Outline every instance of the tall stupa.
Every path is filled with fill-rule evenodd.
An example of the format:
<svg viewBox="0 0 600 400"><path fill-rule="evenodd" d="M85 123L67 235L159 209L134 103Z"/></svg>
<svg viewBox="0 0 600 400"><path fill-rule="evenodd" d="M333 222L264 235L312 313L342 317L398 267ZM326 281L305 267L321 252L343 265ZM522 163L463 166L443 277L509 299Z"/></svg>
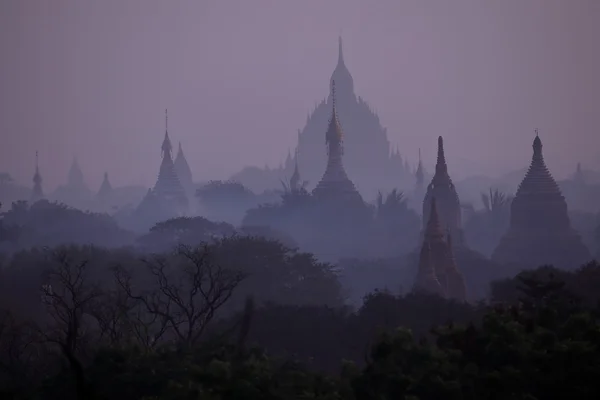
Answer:
<svg viewBox="0 0 600 400"><path fill-rule="evenodd" d="M332 202L339 205L343 204L361 206L364 204L361 196L358 192L353 183L348 177L344 167L343 158L344 153L342 128L338 119L336 105L336 89L334 80L331 86L332 96L332 107L331 116L325 138L327 149L327 165L324 173L321 179L313 191L313 195L317 200L325 202Z"/></svg>
<svg viewBox="0 0 600 400"><path fill-rule="evenodd" d="M304 127L297 132L297 143L295 151L290 152L284 163L278 168L269 168L248 167L232 176L233 179L256 191L279 187L281 180L291 177L297 164L309 189L315 188L326 168L328 160L327 155L323 150L323 133L328 127L332 106L331 85L335 80L337 114L344 127L344 166L347 173L351 177L357 189L366 200L374 199L380 190L386 191L394 188L412 190L414 183L414 177L408 162L397 149L393 150L388 138L387 129L383 127L378 116L367 102L355 93L354 80L347 66L341 36L338 43L337 62L329 80L328 96L316 104L315 108L308 114Z"/></svg>
<svg viewBox="0 0 600 400"><path fill-rule="evenodd" d="M460 201L455 187L449 174L444 149L443 139L440 135L438 139L438 152L435 173L430 183L427 187L425 196L423 202L423 228L426 229L430 216L431 204L434 197L437 201L437 207L439 214L442 227L450 231L458 246L464 245L464 236L462 228Z"/></svg>
<svg viewBox="0 0 600 400"><path fill-rule="evenodd" d="M172 146L168 131L168 117L165 110L165 115L166 127L165 134L161 148L162 152L162 160L157 180L153 190L153 193L170 208L177 211L180 214L184 214L188 211L189 205L188 198L177 174L172 155Z"/></svg>
<svg viewBox="0 0 600 400"><path fill-rule="evenodd" d="M493 253L492 259L499 263L519 265L529 268L534 268L547 264L562 268L577 268L583 263L589 261L591 256L578 233L572 228L565 199L559 187L546 166L542 151L542 142L536 130L536 136L533 142L533 154L530 166L516 193L511 205L510 227Z"/></svg>
<svg viewBox="0 0 600 400"><path fill-rule="evenodd" d="M326 154L322 151L323 142L322 133L324 128L328 126L333 100L331 88L335 80L337 114L344 127L344 165L348 175L352 177L354 183L363 196L374 197L378 190L402 186L403 164L400 154L392 154L386 128L382 126L378 116L365 100L355 94L354 81L345 61L342 38L340 36L338 46L338 56L337 63L329 81L329 96L318 104L314 111L307 118L306 125L298 134L298 164L310 186L316 185L328 161ZM410 181L410 172L406 172L406 181Z"/></svg>

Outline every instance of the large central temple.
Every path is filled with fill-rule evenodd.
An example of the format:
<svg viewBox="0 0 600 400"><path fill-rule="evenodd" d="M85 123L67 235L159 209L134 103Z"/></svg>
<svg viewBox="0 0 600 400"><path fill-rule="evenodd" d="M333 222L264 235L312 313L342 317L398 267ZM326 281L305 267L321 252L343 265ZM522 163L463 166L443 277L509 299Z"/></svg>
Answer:
<svg viewBox="0 0 600 400"><path fill-rule="evenodd" d="M296 151L290 152L284 164L280 168L270 169L247 168L231 178L254 190L259 191L278 186L281 179L288 180L297 164L309 187L315 188L327 166L328 158L323 149L323 131L328 127L333 102L331 87L334 80L336 89L336 109L338 118L343 121L344 131L344 168L363 197L367 199L375 198L378 191L396 188L414 188L414 176L408 163L397 150L392 150L387 133L387 129L383 127L378 116L365 100L355 94L353 78L345 62L341 37L339 41L337 63L329 81L329 96L322 100L308 116L304 127L298 131L298 141Z"/></svg>
<svg viewBox="0 0 600 400"><path fill-rule="evenodd" d="M327 164L323 176L313 191L313 194L318 200L327 202L332 201L339 204L340 200L349 205L363 205L363 201L361 196L348 176L345 170L343 162L343 134L337 114L336 101L335 82L332 82L332 112L328 127L326 134L327 156Z"/></svg>
<svg viewBox="0 0 600 400"><path fill-rule="evenodd" d="M298 134L297 154L299 167L311 186L316 184L328 161L323 151L323 128L328 125L328 120L333 101L332 86L335 81L336 109L339 119L344 122L344 164L347 171L363 196L372 197L381 189L402 186L402 173L405 166L400 156L396 153L392 154L386 128L382 126L379 118L362 98L356 96L354 89L354 80L346 65L343 52L342 40L340 37L337 64L330 78L330 92L328 98L320 103L308 118L305 127ZM412 185L412 177L409 172L408 176Z"/></svg>

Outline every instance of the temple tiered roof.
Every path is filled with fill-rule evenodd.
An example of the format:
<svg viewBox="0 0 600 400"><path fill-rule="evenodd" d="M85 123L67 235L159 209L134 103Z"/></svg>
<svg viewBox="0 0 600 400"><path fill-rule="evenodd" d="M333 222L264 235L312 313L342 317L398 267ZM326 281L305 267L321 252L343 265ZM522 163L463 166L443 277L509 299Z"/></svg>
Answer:
<svg viewBox="0 0 600 400"><path fill-rule="evenodd" d="M163 142L161 147L162 151L162 160L157 181L153 189L153 193L169 204L178 208L187 210L189 204L184 190L177 175L172 157L172 147L168 132L168 124L167 126Z"/></svg>
<svg viewBox="0 0 600 400"><path fill-rule="evenodd" d="M560 267L576 267L590 259L589 251L584 245L579 234L572 229L568 213L566 201L559 187L546 166L543 155L541 140L536 130L536 136L533 142L533 154L530 166L523 180L519 186L511 205L511 216L509 229L501 240L492 257L496 262L508 264L517 264L532 268L545 264L550 264Z"/></svg>
<svg viewBox="0 0 600 400"><path fill-rule="evenodd" d="M72 189L79 190L87 190L87 185L86 187L83 174L79 165L77 157L74 157L68 173L68 181L67 186Z"/></svg>
<svg viewBox="0 0 600 400"><path fill-rule="evenodd" d="M175 171L178 177L180 182L184 188L188 191L192 189L193 184L192 173L183 151L182 146L180 141L178 148L178 152L174 164Z"/></svg>
<svg viewBox="0 0 600 400"><path fill-rule="evenodd" d="M110 196L112 192L112 186L109 181L107 172L104 173L103 181L97 194L97 197L102 200L104 200Z"/></svg>
<svg viewBox="0 0 600 400"><path fill-rule="evenodd" d="M430 206L430 210L429 217L426 224L425 235L424 235L427 242L443 240L444 238L444 232L440 221L439 214L437 208L436 199L435 197L431 199Z"/></svg>
<svg viewBox="0 0 600 400"><path fill-rule="evenodd" d="M432 197L431 202L430 216L426 225L420 256L418 271L415 281L413 290L418 291L424 291L440 295L447 298L451 298L462 301L466 300L466 290L464 280L456 265L452 248L452 243L450 234L446 237L442 228L436 204L436 199Z"/></svg>
<svg viewBox="0 0 600 400"><path fill-rule="evenodd" d="M324 200L350 200L362 204L362 198L351 181L348 177L344 168L342 159L343 155L343 133L337 115L335 99L335 81L332 84L332 113L326 133L326 140L328 160L326 169L322 178L313 191L313 195L319 199Z"/></svg>
<svg viewBox="0 0 600 400"><path fill-rule="evenodd" d="M428 242L424 242L422 246L419 261L418 270L413 289L416 292L424 292L438 295L445 298L446 294L436 274L431 257L431 248Z"/></svg>
<svg viewBox="0 0 600 400"><path fill-rule="evenodd" d="M437 206L440 218L440 222L443 228L450 230L453 237L457 238L458 244L463 244L464 240L463 238L460 203L458 195L454 185L449 175L445 157L443 142L441 135L438 139L438 148L437 161L434 175L431 182L428 186L423 203L423 224L427 223L430 217L431 203L434 196L437 200Z"/></svg>
<svg viewBox="0 0 600 400"><path fill-rule="evenodd" d="M533 157L529 168L516 193L518 197L522 196L533 195L555 196L563 198L559 187L546 166L544 160L542 150L542 143L538 135L533 141Z"/></svg>

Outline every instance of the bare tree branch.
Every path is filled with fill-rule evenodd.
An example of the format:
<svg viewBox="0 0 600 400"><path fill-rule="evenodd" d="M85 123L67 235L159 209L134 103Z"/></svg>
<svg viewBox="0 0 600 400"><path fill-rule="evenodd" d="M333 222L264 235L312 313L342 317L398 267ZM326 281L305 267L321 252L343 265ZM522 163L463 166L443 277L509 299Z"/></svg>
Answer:
<svg viewBox="0 0 600 400"><path fill-rule="evenodd" d="M66 358L75 377L78 397L82 399L86 397L86 389L82 362L80 358L85 348L85 343L90 333L90 326L85 323L86 319L91 316L93 307L103 294L98 287L88 281L87 273L88 259L75 260L72 256L73 251L67 248L60 248L50 252L49 257L53 267L48 272L46 283L42 287L42 300L46 309L47 323L39 332L47 342L56 344L60 348L62 355Z"/></svg>
<svg viewBox="0 0 600 400"><path fill-rule="evenodd" d="M167 330L175 335L179 343L185 346L192 346L196 344L215 315L216 311L229 300L234 290L243 279L243 275L237 272L226 270L215 264L209 246L205 245L192 247L182 245L177 248L173 257L169 260L160 256L156 256L149 260L143 260L152 281L155 286L152 290L142 291L138 293L134 292L130 276L122 274L116 278L120 286L125 290L129 297L139 302L145 309L147 313L155 318L163 329L159 331L162 336Z"/></svg>

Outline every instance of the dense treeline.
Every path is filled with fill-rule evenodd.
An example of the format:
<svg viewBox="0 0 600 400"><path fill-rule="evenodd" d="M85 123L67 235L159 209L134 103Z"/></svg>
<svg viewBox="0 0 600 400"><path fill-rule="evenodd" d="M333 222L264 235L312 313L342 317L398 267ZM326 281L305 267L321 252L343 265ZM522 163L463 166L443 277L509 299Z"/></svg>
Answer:
<svg viewBox="0 0 600 400"><path fill-rule="evenodd" d="M6 261L1 274L0 377L3 398L28 399L197 399L253 398L292 399L303 398L354 399L407 398L422 399L453 398L457 399L596 398L600 373L600 327L598 318L600 266L594 262L570 273L545 267L494 283L491 288L491 304L461 304L422 294L370 293L357 310L346 307L336 268L270 240L233 236L198 246L180 245L174 251L150 256L125 249L115 250L76 246L21 252Z"/></svg>

